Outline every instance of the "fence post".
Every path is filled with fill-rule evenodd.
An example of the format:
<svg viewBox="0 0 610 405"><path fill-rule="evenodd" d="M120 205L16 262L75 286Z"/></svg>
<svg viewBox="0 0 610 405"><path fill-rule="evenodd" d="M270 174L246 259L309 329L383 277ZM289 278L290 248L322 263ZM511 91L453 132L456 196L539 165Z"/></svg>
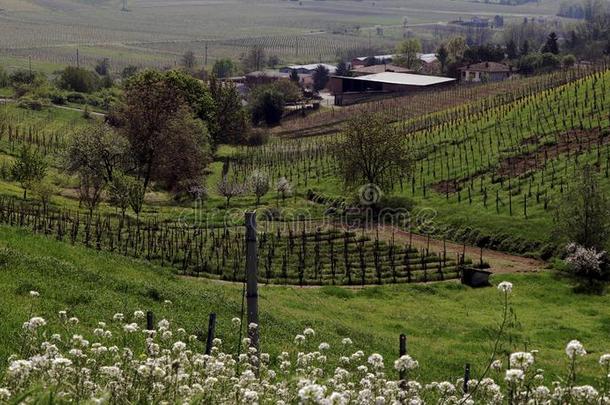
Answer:
<svg viewBox="0 0 610 405"><path fill-rule="evenodd" d="M147 330L152 331L150 330L154 330L153 312L151 311L147 311L146 316L146 318Z"/></svg>
<svg viewBox="0 0 610 405"><path fill-rule="evenodd" d="M470 363L466 363L465 366L464 376L463 391L464 393L468 393L468 385L470 378Z"/></svg>
<svg viewBox="0 0 610 405"><path fill-rule="evenodd" d="M251 340L251 346L258 350L258 328L250 328L251 323L258 325L258 293L257 278L258 274L257 263L257 247L256 224L256 212L245 212L246 238L246 276L247 280L246 291L247 310L248 330L248 335Z"/></svg>
<svg viewBox="0 0 610 405"><path fill-rule="evenodd" d="M210 313L209 317L208 330L206 342L206 346L205 353L206 355L210 355L213 344L213 341L215 337L216 317L216 313Z"/></svg>
<svg viewBox="0 0 610 405"><path fill-rule="evenodd" d="M407 354L407 339L405 334L400 334L399 341L399 357L401 357ZM402 370L399 373L399 377L402 382L405 378L405 372L406 371Z"/></svg>

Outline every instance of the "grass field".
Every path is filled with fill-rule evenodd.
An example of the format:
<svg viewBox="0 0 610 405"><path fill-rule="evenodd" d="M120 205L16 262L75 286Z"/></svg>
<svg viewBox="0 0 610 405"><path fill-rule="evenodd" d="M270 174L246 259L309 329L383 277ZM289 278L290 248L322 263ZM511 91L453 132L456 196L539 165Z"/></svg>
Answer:
<svg viewBox="0 0 610 405"><path fill-rule="evenodd" d="M291 345L292 338L306 327L314 327L319 339L337 347L342 337L350 336L358 347L370 352L378 352L392 360L395 356L400 332L408 335L409 352L420 361L422 377L440 379L459 376L465 362L473 363L474 376L480 373L490 352L492 337L501 317L501 295L495 288L472 290L453 281L433 284L373 287L361 289L347 289L334 287L312 288L293 288L261 285L260 290L262 349L275 354ZM3 226L0 231L0 317L3 323L0 333L0 364L5 364L7 357L18 349L20 324L32 314L55 320L58 311L66 309L70 315L80 318L78 329L88 337L99 319L110 319L115 312L129 313L137 309L153 310L158 319L165 317L194 332L205 327L209 312L217 312L219 317L218 336L229 345L235 344L236 337L231 333L230 318L240 316L242 285L178 277L166 269L114 255L72 246ZM538 274L495 276L493 282L508 280L515 284L511 301L516 315L502 343L503 350L539 349L539 365L549 380L562 376L566 365L564 346L571 338L581 339L590 355L582 360L581 382L590 382L599 372L595 359L609 350L610 297L575 295L567 284L546 271ZM39 290L41 297L35 300L29 297L29 290Z"/></svg>

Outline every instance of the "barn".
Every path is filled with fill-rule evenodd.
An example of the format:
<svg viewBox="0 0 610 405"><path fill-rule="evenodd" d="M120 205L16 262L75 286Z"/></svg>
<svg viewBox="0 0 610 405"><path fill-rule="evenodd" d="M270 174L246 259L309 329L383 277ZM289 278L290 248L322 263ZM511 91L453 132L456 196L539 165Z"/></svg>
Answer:
<svg viewBox="0 0 610 405"><path fill-rule="evenodd" d="M405 73L387 72L354 77L335 76L331 76L330 81L329 88L335 99L334 103L338 106L343 106L366 101L377 98L384 97L394 94L403 94L447 86L454 84L456 80L452 78Z"/></svg>

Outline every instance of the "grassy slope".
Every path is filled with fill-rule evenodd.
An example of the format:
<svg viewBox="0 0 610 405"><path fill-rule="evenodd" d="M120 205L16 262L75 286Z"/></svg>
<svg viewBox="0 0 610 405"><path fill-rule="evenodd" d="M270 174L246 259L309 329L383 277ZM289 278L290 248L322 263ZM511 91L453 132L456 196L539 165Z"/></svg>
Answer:
<svg viewBox="0 0 610 405"><path fill-rule="evenodd" d="M262 348L273 353L291 347L292 337L306 326L314 326L320 339L337 347L341 337L352 336L358 348L380 352L390 360L394 357L399 333L404 332L409 335L409 350L422 364L421 372L424 378L458 377L465 362L473 363L474 372L480 371L491 345L490 336L500 317L500 296L495 288L471 290L454 282L430 285L391 285L354 290L336 288L306 289L261 286ZM59 310L65 309L81 319L82 332L88 334L98 320L108 319L117 311L128 313L136 309L152 309L158 317L167 317L185 326L191 332L205 324L208 312L215 311L219 314L218 333L229 345L236 341L235 334L229 333L231 317L239 316L241 285L221 284L210 281L178 278L168 270L118 256L61 243L4 226L0 231L0 364L4 364L8 355L18 348L18 331L22 322L29 316L32 306L28 291L35 289L41 292L40 301L34 301L34 313L53 320ZM496 282L506 279L515 283L513 299L519 325L511 334L515 340L515 348L540 348L540 366L546 370L549 377L561 372L565 365L564 345L571 338L581 339L592 354L585 359L583 377L587 382L599 372L596 361L600 353L610 351L608 336L610 332L610 297L574 295L567 285L547 273L497 276ZM166 298L174 303L170 306L162 304Z"/></svg>

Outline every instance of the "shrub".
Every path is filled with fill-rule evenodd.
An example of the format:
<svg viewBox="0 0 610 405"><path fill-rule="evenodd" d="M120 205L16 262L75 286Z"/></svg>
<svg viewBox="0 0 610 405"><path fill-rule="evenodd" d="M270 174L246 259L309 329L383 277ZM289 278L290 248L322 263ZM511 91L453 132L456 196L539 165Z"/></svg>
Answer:
<svg viewBox="0 0 610 405"><path fill-rule="evenodd" d="M81 104L85 104L87 100L85 96L83 94L76 92L72 92L67 94L66 98L68 102L72 103Z"/></svg>
<svg viewBox="0 0 610 405"><path fill-rule="evenodd" d="M58 86L62 89L86 93L90 93L98 89L100 85L100 81L98 77L94 72L81 68L69 66L62 71L58 79Z"/></svg>
<svg viewBox="0 0 610 405"><path fill-rule="evenodd" d="M45 106L45 105L41 100L29 98L21 98L18 103L18 107L31 110L38 111L42 110Z"/></svg>
<svg viewBox="0 0 610 405"><path fill-rule="evenodd" d="M245 139L245 144L249 146L261 146L267 143L269 138L269 133L266 129L262 128L252 128L248 133Z"/></svg>

